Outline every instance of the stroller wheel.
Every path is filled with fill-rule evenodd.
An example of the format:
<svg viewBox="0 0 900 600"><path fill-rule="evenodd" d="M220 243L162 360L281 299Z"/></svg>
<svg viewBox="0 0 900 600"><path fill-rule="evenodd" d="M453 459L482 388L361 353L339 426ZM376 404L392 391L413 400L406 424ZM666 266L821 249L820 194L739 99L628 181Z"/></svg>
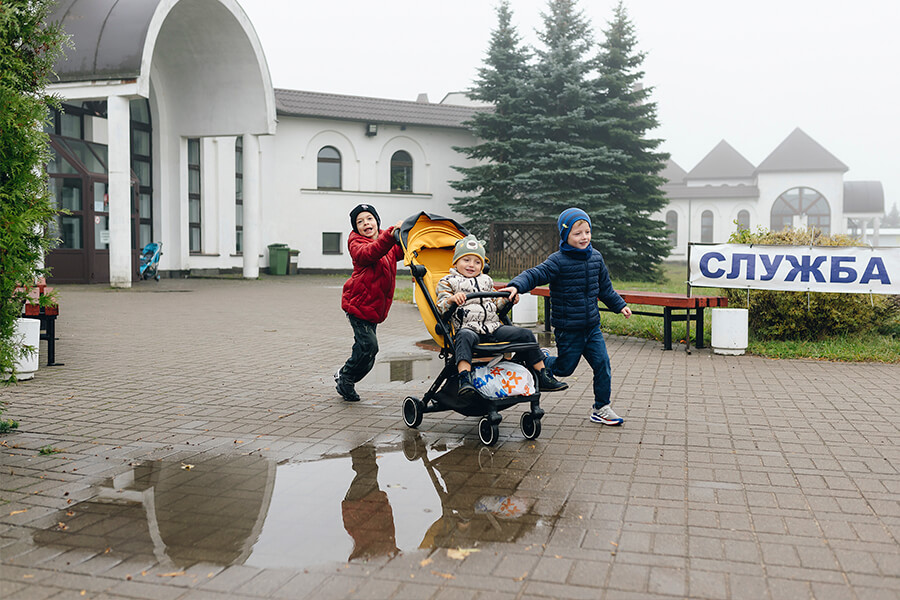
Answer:
<svg viewBox="0 0 900 600"><path fill-rule="evenodd" d="M538 438L541 432L541 421L539 418L535 418L531 412L526 412L522 414L520 421L521 430L525 438L530 440Z"/></svg>
<svg viewBox="0 0 900 600"><path fill-rule="evenodd" d="M491 446L495 444L499 436L499 424L492 424L486 416L481 418L478 429L480 441L487 446Z"/></svg>
<svg viewBox="0 0 900 600"><path fill-rule="evenodd" d="M417 428L421 423L423 418L424 404L419 398L407 397L403 403L403 413L404 423L410 428Z"/></svg>

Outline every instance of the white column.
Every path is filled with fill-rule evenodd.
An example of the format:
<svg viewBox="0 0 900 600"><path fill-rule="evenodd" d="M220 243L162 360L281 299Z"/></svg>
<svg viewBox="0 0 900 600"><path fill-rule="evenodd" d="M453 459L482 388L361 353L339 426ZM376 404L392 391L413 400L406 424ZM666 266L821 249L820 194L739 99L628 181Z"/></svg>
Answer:
<svg viewBox="0 0 900 600"><path fill-rule="evenodd" d="M254 279L259 276L260 229L260 167L259 144L258 136L244 133L243 141L243 278Z"/></svg>
<svg viewBox="0 0 900 600"><path fill-rule="evenodd" d="M129 98L122 96L109 96L107 100L108 128L109 226L109 261L110 283L112 287L130 288L132 279L131 211L130 126Z"/></svg>

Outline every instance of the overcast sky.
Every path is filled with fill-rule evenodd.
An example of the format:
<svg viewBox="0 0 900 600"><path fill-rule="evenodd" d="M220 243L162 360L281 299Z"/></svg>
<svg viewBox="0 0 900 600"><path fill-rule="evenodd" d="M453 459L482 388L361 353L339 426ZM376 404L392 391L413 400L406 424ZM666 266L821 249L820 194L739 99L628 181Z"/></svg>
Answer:
<svg viewBox="0 0 900 600"><path fill-rule="evenodd" d="M653 86L661 127L652 134L665 140L662 148L688 172L723 138L753 164L758 164L796 127L800 127L850 168L844 180L879 180L884 184L886 209L900 202L900 74L899 2L892 0L757 0L751 3L722 0L625 0L644 59L645 85ZM249 16L263 44L274 86L282 88L409 100L424 92L435 103L448 93L469 88L483 62L492 30L496 27L496 2L489 0L238 0ZM546 0L512 0L513 22L526 43L536 44ZM583 0L578 4L593 27L595 40L601 40L617 0Z"/></svg>

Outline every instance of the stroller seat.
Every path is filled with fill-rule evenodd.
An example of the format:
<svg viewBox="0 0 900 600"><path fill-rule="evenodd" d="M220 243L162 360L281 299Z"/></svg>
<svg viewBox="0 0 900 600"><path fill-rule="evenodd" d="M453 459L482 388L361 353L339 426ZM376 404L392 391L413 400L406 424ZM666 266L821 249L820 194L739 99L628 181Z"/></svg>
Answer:
<svg viewBox="0 0 900 600"><path fill-rule="evenodd" d="M540 436L543 411L540 407L540 392L535 385L531 387L528 395L505 395L501 397L490 397L477 391L472 399L458 397L458 375L454 350L455 332L451 323L452 310L442 315L437 307L436 284L449 272L456 242L468 235L468 231L452 219L423 212L406 219L399 229L398 239L404 251L404 264L408 266L415 282L415 299L423 321L432 337L441 349L440 355L444 360L444 367L430 388L421 399L409 395L403 402L404 421L408 427L416 428L421 424L424 414L449 410L468 416L480 417L478 428L480 440L486 445L493 445L499 437L500 411L520 403L529 402L529 410L521 415L520 424L523 435L529 440ZM507 342L480 342L473 347L473 358L488 359L539 348L536 343ZM531 365L524 365L515 358L516 369L526 369L531 375L532 381L538 381ZM477 292L467 298L494 297L507 294L498 292ZM501 320L510 325L506 315L511 305L501 310Z"/></svg>

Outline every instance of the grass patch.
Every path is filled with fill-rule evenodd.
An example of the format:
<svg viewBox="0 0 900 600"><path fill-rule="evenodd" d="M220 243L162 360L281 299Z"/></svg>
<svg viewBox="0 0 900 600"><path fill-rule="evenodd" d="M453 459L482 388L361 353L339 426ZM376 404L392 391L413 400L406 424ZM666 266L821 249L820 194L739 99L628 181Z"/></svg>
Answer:
<svg viewBox="0 0 900 600"><path fill-rule="evenodd" d="M39 448L39 455L50 455L62 452L62 450L49 445Z"/></svg>

